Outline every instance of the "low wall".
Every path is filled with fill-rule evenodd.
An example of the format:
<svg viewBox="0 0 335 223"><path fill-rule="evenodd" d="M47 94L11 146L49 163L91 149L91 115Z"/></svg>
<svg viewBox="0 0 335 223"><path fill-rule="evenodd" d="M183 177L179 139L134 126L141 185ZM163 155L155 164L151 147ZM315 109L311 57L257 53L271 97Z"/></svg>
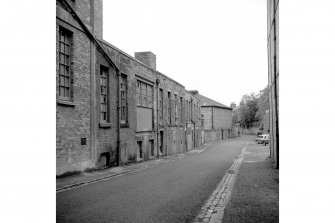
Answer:
<svg viewBox="0 0 335 223"><path fill-rule="evenodd" d="M205 143L210 142L232 138L232 129L220 129L218 130L204 130L204 139Z"/></svg>
<svg viewBox="0 0 335 223"><path fill-rule="evenodd" d="M254 127L250 128L246 129L248 128L241 128L240 130L242 134L255 135L260 131L258 127Z"/></svg>

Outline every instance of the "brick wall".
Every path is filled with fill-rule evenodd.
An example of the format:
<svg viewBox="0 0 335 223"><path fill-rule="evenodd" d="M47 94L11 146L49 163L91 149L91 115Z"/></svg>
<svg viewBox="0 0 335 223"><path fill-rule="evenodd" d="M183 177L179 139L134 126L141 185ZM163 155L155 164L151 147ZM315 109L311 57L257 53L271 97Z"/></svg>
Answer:
<svg viewBox="0 0 335 223"><path fill-rule="evenodd" d="M57 132L56 136L57 148L57 175L68 171L83 170L90 167L97 167L105 165L115 165L118 158L117 142L118 138L118 78L116 72L99 50L94 46L76 20L57 1L56 52L56 78L58 83L58 37L59 26L63 26L73 32L73 39L71 59L74 79L73 85L74 105L57 104L56 116L57 120ZM187 134L191 136L186 127L187 122L194 125L193 142L190 148L201 145L201 133L200 122L197 115L198 109L194 110L194 106L198 105L199 101L180 84L172 79L140 62L105 41L101 40L102 46L119 69L119 73L127 76L127 91L128 121L127 125L120 128L120 164L139 161L139 153L136 142L142 142L144 160L153 158L151 152L152 146L151 142L154 141L154 156L157 156L158 140L157 131L163 131L163 155L185 152L187 148ZM138 78L143 79L153 84L153 131L136 132L137 118L136 83ZM68 1L73 7L90 30L93 23L98 38L100 31L102 36L102 0L96 1L78 0L74 2ZM109 125L100 125L100 73L101 64L109 70ZM162 124L157 128L157 77L159 81L159 88L163 89L163 119L158 121ZM172 100L172 123L169 123L167 114L168 92L171 92ZM193 114L188 120L186 116L186 101L192 101ZM175 95L184 99L182 105L178 104L177 108L178 122L175 122ZM86 138L86 145L81 145L82 138ZM181 110L184 112L182 121L179 114ZM96 7L92 13L92 1ZM107 153L109 157L108 164L105 156ZM94 60L91 65L91 56Z"/></svg>
<svg viewBox="0 0 335 223"><path fill-rule="evenodd" d="M191 101L191 98L195 105L198 101L194 96L187 92L183 86L173 80L143 64L105 41L100 41L108 54L119 68L120 72L127 75L128 85L128 126L124 128L121 128L121 136L122 151L120 151L124 163L129 162L129 159L135 156L138 157L137 141L142 141L143 153L149 153L151 148L149 140L154 140L155 154L157 156L157 105L157 91L156 78L160 79L159 88L163 90L163 120L159 120L160 124L159 129L164 132L163 151L164 155L178 153L186 151L186 139L185 132L186 118L183 119L183 123L178 116L178 123L175 123L175 95L178 95L178 99L183 98L183 107L184 117L186 117L186 100ZM152 83L154 87L153 90L153 121L154 131L144 132L136 132L137 120L136 83L138 78L142 78ZM172 106L172 122L170 125L168 122L167 108L168 104L168 92L171 92ZM177 105L177 111L181 112L180 104ZM201 140L198 132L195 138ZM196 125L199 126L200 122L196 119ZM146 155L149 159L151 157ZM125 143L122 142L126 139ZM199 141L195 144L198 145Z"/></svg>
<svg viewBox="0 0 335 223"><path fill-rule="evenodd" d="M118 87L118 79L116 73L114 69L107 61L102 54L98 51L96 51L96 71L95 75L96 81L95 80L96 86L96 121L97 125L95 131L97 131L97 137L95 146L98 154L98 166L102 166L106 165L104 158L100 155L104 156L108 155L110 157L108 165L116 165L118 160L117 153L117 130L118 128L117 123L118 113L117 115ZM110 126L106 127L101 126L100 97L101 92L100 87L100 72L101 66L108 68L109 74L109 111L109 120Z"/></svg>
<svg viewBox="0 0 335 223"><path fill-rule="evenodd" d="M59 50L59 45L58 41L59 37L59 25L65 28L69 28L72 33L71 59L73 76L73 98L74 106L70 106L58 103L56 109L56 148L57 170L57 174L60 174L66 171L73 171L79 169L83 169L91 165L90 160L91 156L90 147L90 80L90 41L85 34L80 30L73 28L67 24L57 19L56 32L56 89L58 89L59 78L58 76ZM58 9L57 11L61 18L72 16L62 9ZM86 138L86 145L81 145L81 139ZM78 26L77 22L69 21L74 26ZM58 102L58 90L56 92L56 98Z"/></svg>

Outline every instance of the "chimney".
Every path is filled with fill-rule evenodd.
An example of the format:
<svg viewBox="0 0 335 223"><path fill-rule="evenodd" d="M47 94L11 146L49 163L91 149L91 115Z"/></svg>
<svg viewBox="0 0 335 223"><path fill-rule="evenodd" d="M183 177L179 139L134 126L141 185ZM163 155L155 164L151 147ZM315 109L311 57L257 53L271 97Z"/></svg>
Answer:
<svg viewBox="0 0 335 223"><path fill-rule="evenodd" d="M135 59L139 60L140 61L151 68L156 70L156 55L149 51L145 52L135 52Z"/></svg>
<svg viewBox="0 0 335 223"><path fill-rule="evenodd" d="M91 25L93 29L93 34L98 38L102 39L103 37L103 0L90 0L90 3Z"/></svg>
<svg viewBox="0 0 335 223"><path fill-rule="evenodd" d="M193 95L199 94L200 93L196 90L189 90L188 92L192 94Z"/></svg>
<svg viewBox="0 0 335 223"><path fill-rule="evenodd" d="M236 103L232 102L231 104L231 108L234 109L236 108Z"/></svg>

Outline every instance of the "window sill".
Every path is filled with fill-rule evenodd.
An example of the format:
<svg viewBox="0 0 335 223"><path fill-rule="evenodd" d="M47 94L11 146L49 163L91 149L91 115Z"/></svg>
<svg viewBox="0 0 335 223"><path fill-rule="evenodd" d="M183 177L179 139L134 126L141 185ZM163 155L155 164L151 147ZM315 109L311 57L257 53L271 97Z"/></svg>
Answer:
<svg viewBox="0 0 335 223"><path fill-rule="evenodd" d="M111 128L112 127L112 123L100 122L99 125L100 128Z"/></svg>
<svg viewBox="0 0 335 223"><path fill-rule="evenodd" d="M58 99L57 102L57 104L61 105L70 106L74 107L76 105L75 102L69 101Z"/></svg>

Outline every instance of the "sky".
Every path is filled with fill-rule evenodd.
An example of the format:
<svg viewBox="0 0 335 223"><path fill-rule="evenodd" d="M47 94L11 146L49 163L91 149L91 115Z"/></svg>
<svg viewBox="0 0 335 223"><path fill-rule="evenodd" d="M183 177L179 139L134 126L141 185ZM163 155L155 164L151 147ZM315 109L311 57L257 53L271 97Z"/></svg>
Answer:
<svg viewBox="0 0 335 223"><path fill-rule="evenodd" d="M198 90L200 94L229 106L233 102L238 104L242 96L254 92L258 92L267 86L267 15L266 0L209 0L205 1L195 0L171 0L167 1L147 0L138 1L134 0L111 1L105 0L103 4L103 23L104 27L103 38L108 42L134 57L134 52L151 51L156 55L156 69L180 83L188 90Z"/></svg>

